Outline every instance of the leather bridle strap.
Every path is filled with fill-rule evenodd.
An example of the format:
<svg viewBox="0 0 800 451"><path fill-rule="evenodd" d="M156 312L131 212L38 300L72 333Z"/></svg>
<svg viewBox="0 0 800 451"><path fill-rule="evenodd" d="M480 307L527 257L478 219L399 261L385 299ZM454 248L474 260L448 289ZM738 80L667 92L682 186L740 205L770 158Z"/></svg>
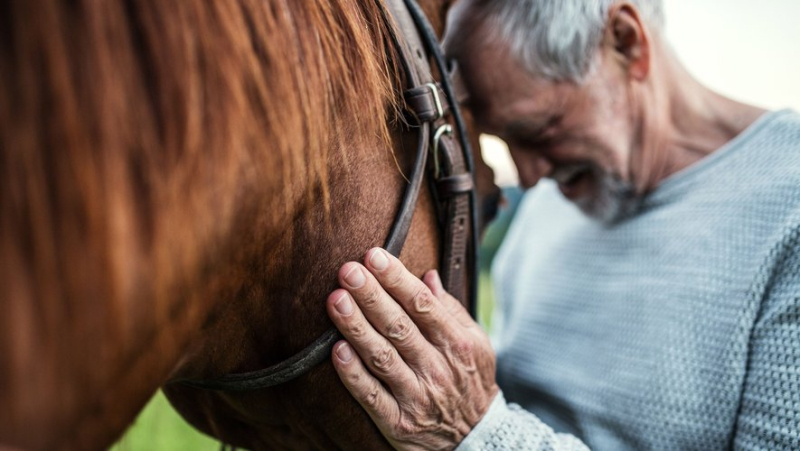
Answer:
<svg viewBox="0 0 800 451"><path fill-rule="evenodd" d="M405 0L405 4L417 27L426 47L427 52L432 55L435 63L442 77L444 91L449 101L458 131L459 140L466 164L466 170L474 180L474 163L473 154L469 140L465 123L453 85L448 78L449 72L441 46L436 35L422 10L416 0ZM478 265L477 257L478 235L478 216L477 191L472 187L467 194L469 205L469 230L471 246L468 250L468 267L472 270L467 298L469 303L467 308L474 319L476 317L477 303Z"/></svg>
<svg viewBox="0 0 800 451"><path fill-rule="evenodd" d="M437 182L438 197L447 204L446 223L444 227L444 257L441 263L445 288L463 301L463 279L467 262L463 261L465 256L476 269L476 216L471 154L463 121L446 70L437 39L421 10L414 0L385 0L398 33L392 35L409 88L404 91L406 103L412 111L419 113L417 152L410 179L384 247L394 256L399 256L408 234L426 170L431 142L441 156L442 175ZM173 381L197 388L227 391L249 391L278 385L300 376L329 358L332 346L343 337L333 326L307 347L286 360L264 369L250 372L231 374L208 380L179 380ZM441 135L432 140L432 126L440 131L449 126L444 122L444 116L450 110L455 118L461 147ZM442 77L441 89L433 80L425 54L433 54ZM470 310L474 318L477 276L476 272L471 278L469 294ZM432 98L426 99L423 91L427 85ZM432 105L436 107L437 115L427 115ZM467 233L472 233L471 247L467 241Z"/></svg>

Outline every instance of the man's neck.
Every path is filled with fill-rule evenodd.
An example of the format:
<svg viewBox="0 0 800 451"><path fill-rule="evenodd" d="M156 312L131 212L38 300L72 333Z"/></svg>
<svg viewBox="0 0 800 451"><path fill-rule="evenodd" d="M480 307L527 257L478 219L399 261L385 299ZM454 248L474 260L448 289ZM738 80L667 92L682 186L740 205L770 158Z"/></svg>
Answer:
<svg viewBox="0 0 800 451"><path fill-rule="evenodd" d="M693 78L669 49L665 47L663 55L663 77L660 81L664 91L662 109L663 122L657 125L663 138L659 149L648 149L652 152L666 152L663 168L659 173L655 185L670 175L693 164L717 150L742 132L764 113L764 109L741 103L725 97L711 90Z"/></svg>

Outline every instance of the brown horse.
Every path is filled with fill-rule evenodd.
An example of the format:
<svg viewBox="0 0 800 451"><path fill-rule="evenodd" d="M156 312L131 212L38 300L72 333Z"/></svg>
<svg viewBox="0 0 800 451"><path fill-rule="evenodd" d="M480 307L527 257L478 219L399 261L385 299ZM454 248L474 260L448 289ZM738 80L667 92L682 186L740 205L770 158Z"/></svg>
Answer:
<svg viewBox="0 0 800 451"><path fill-rule="evenodd" d="M323 302L336 283L336 268L384 241L402 193L415 142L396 131L398 88L384 7L377 0L96 1L11 0L0 4L0 401L0 446L44 449L104 447L118 437L158 387L180 378L200 379L266 367L300 350L330 326ZM292 382L251 393L224 393L171 384L165 390L172 403L194 426L231 444L253 448L378 448L388 446L342 386L328 362ZM423 192L401 259L417 274L438 265L439 239L430 193ZM421 3L440 34L449 1L431 0ZM490 170L481 164L477 183L484 194L494 194Z"/></svg>

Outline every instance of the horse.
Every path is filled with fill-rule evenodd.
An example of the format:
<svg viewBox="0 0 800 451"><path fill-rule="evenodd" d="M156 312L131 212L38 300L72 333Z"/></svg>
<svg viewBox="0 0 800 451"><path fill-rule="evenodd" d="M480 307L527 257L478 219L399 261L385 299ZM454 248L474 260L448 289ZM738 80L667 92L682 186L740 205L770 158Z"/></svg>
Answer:
<svg viewBox="0 0 800 451"><path fill-rule="evenodd" d="M171 381L208 378L266 367L296 353L330 326L324 307L325 297L336 285L336 270L343 262L360 258L368 248L382 244L392 222L413 156L414 138L402 132L396 57L383 3L377 0L332 0L314 3L291 0L179 1L13 0L0 4L0 307L0 445L36 449L97 449L115 441L160 386L174 406L194 427L227 443L248 448L388 448L388 444L342 386L328 361L289 383L253 392L235 393L199 389ZM415 275L437 266L441 244L431 191L423 190L401 258ZM427 0L421 6L441 37L450 0ZM477 182L482 198L496 197L490 168L478 163Z"/></svg>

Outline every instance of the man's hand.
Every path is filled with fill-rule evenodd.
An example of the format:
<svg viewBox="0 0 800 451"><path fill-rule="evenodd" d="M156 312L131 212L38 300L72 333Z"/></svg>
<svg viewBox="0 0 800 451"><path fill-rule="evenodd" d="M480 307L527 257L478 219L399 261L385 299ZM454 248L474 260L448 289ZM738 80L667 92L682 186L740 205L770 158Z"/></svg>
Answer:
<svg viewBox="0 0 800 451"><path fill-rule="evenodd" d="M473 320L459 302L445 291L436 271L430 271L420 280L406 270L402 263L383 249L375 248L366 253L365 266L352 262L343 265L339 272L339 280L342 287L331 294L327 301L329 315L347 340L334 345L333 363L342 381L394 447L408 449L451 449L457 446L484 415L499 389L495 380L495 356L487 336Z"/></svg>

